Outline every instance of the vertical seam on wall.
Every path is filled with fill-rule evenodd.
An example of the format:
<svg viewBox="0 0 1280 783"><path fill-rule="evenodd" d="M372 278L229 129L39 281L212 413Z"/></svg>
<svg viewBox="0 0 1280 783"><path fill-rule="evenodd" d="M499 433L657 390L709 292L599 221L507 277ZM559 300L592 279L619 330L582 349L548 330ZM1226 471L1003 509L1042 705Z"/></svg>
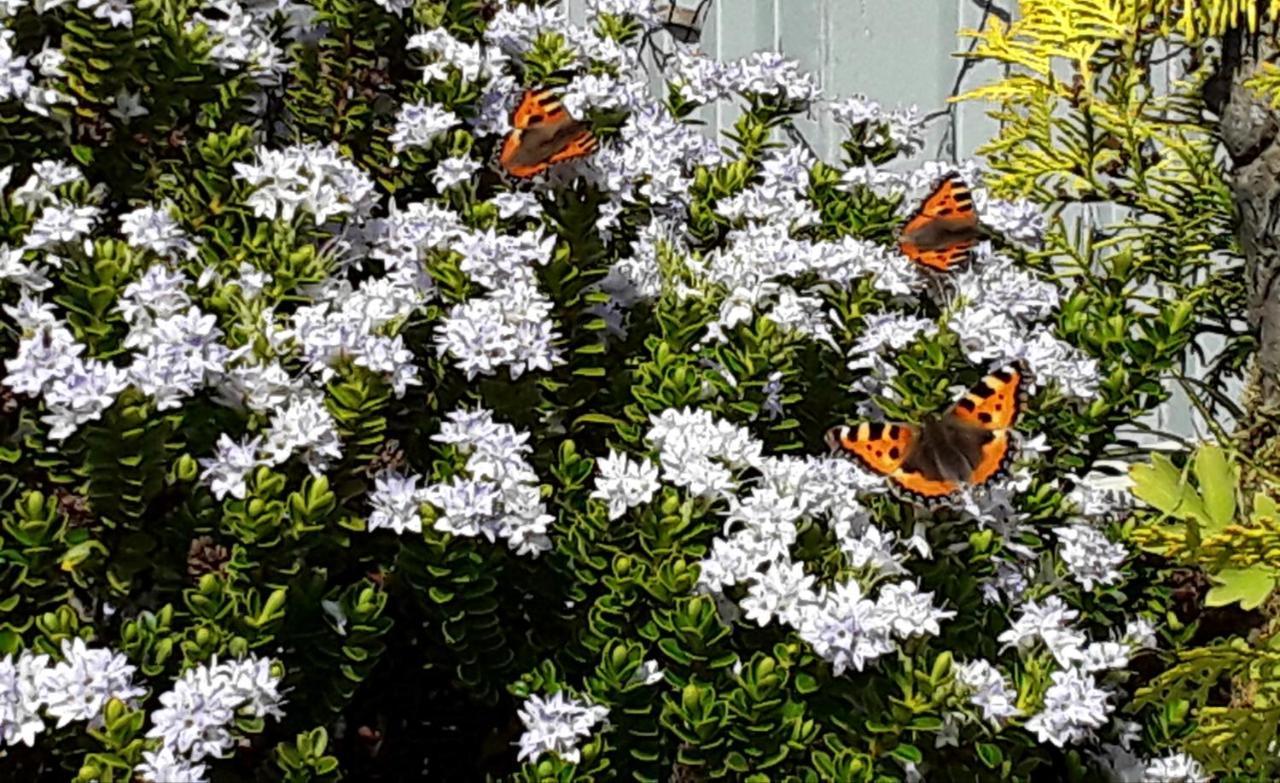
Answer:
<svg viewBox="0 0 1280 783"><path fill-rule="evenodd" d="M781 53L783 50L782 43L780 5L780 0L772 0L772 26L771 37L772 45L774 50Z"/></svg>
<svg viewBox="0 0 1280 783"><path fill-rule="evenodd" d="M963 130L962 113L959 104L950 104L949 121L950 125L951 151L952 162L958 162L961 155L961 150L965 148L963 144ZM955 44L958 49L963 49L957 32L964 27L965 0L956 0L956 35ZM964 67L965 60L956 60L957 69ZM959 91L964 92L964 84L959 84Z"/></svg>
<svg viewBox="0 0 1280 783"><path fill-rule="evenodd" d="M723 62L722 32L723 28L722 3L712 0L716 19L714 45L716 62ZM718 145L722 136L723 122L723 101L714 101L715 140Z"/></svg>
<svg viewBox="0 0 1280 783"><path fill-rule="evenodd" d="M819 23L820 55L820 86L824 100L830 101L833 96L829 92L834 81L831 54L830 0L821 0ZM834 128L831 122L831 112L819 109L817 118L823 144L821 153L824 159L833 160L833 144Z"/></svg>

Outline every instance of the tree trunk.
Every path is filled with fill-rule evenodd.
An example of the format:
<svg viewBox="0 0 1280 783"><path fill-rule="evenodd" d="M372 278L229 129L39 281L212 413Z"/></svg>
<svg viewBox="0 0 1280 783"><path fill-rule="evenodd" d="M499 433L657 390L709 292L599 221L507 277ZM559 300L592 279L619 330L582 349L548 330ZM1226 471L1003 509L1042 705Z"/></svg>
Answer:
<svg viewBox="0 0 1280 783"><path fill-rule="evenodd" d="M1211 107L1218 110L1220 135L1231 160L1228 180L1239 214L1238 237L1246 259L1247 317L1260 336L1253 379L1245 401L1248 412L1246 447L1251 451L1275 449L1276 424L1280 419L1280 114L1243 85L1264 63L1280 61L1280 52L1272 35L1248 36L1237 31L1225 37L1219 78L1209 86L1206 96Z"/></svg>

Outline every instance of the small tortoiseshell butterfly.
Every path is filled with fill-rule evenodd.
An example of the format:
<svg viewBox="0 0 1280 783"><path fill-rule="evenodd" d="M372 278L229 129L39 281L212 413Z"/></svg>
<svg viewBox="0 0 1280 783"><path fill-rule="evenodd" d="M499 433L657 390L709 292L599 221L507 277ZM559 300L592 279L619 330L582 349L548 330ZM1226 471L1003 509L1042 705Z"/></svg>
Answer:
<svg viewBox="0 0 1280 783"><path fill-rule="evenodd" d="M980 236L980 226L970 190L958 174L953 172L942 178L918 209L905 223L899 235L899 247L902 253L915 262L933 270L944 272L963 266L969 261Z"/></svg>
<svg viewBox="0 0 1280 783"><path fill-rule="evenodd" d="M941 500L953 495L967 485L976 486L989 481L1003 469L1011 453L1011 431L1020 412L1026 373L1022 365L1016 364L1000 369L987 376L947 410L916 425L902 423L864 422L856 427L838 426L827 431L826 440L831 449L848 452L869 470L889 478L897 487L925 500Z"/></svg>
<svg viewBox="0 0 1280 783"><path fill-rule="evenodd" d="M513 129L504 140L500 155L500 163L507 172L516 177L530 178L546 170L553 164L590 154L597 146L597 140L585 124L573 119L550 90L526 90L512 117Z"/></svg>

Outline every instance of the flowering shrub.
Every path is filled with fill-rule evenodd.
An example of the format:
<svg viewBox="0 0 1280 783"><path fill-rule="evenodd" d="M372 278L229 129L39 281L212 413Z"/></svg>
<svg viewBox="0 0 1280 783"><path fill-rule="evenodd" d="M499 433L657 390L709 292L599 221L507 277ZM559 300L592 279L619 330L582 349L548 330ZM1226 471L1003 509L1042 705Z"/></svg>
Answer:
<svg viewBox="0 0 1280 783"><path fill-rule="evenodd" d="M1119 541L1127 497L1097 479L1119 431L1165 399L1158 381L1196 335L1199 297L1131 308L1115 267L1093 288L1051 274L1069 255L1062 221L1038 202L997 198L980 163L921 162L918 114L823 94L794 63L769 52L726 63L680 48L667 62L664 95L652 95L643 51L658 40L659 18L643 0L599 0L584 27L553 7L511 2L320 0L310 3L176 5L110 2L8 4L0 47L2 269L5 329L0 733L13 774L32 779L67 769L80 780L412 778L842 780L1090 777L1125 758L1159 781L1197 773L1127 716L1131 659L1155 645L1165 602ZM884 480L824 448L827 427L867 417L916 422L1010 360L1032 375L1011 473L928 511L892 493ZM928 275L896 250L895 229L940 176L955 170L970 184L987 233L968 270ZM602 139L597 152L528 181L507 178L494 160L523 87L548 87ZM839 162L781 141L797 114L830 111L848 131ZM741 110L726 139L704 135L695 111L716 102Z"/></svg>

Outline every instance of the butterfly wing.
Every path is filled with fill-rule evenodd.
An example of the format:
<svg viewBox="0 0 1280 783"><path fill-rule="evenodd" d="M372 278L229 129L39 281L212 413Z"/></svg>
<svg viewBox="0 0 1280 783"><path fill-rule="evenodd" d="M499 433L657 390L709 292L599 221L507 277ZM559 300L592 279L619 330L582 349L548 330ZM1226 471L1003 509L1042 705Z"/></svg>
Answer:
<svg viewBox="0 0 1280 783"><path fill-rule="evenodd" d="M546 121L549 115L558 110L562 110L559 101L551 90L539 90L527 89L524 93L520 102L513 114L511 122L514 129L523 130Z"/></svg>
<svg viewBox="0 0 1280 783"><path fill-rule="evenodd" d="M586 156L594 152L598 145L598 139L588 130L584 129L570 138L565 147L551 156L548 161L550 165L573 159Z"/></svg>
<svg viewBox="0 0 1280 783"><path fill-rule="evenodd" d="M979 223L971 192L957 173L951 173L940 181L904 225L899 237L899 248L910 260L932 269L945 272L964 265L970 260L979 237Z"/></svg>
<svg viewBox="0 0 1280 783"><path fill-rule="evenodd" d="M499 159L501 165L509 174L521 178L533 177L556 163L590 154L597 146L596 138L585 126L572 118L550 90L527 90L512 117L513 129L504 140Z"/></svg>
<svg viewBox="0 0 1280 783"><path fill-rule="evenodd" d="M1011 454L1011 433L1024 405L1026 373L1025 368L1018 363L1001 368L988 375L972 388L944 414L944 422L952 427L986 434L982 439L966 438L965 451L977 450L967 456L973 468L968 482L975 485L987 482L1004 468Z"/></svg>
<svg viewBox="0 0 1280 783"><path fill-rule="evenodd" d="M937 475L930 475L931 471L912 467L913 457L917 454L921 441L921 432L917 426L900 423L864 422L856 427L838 426L828 431L826 440L833 449L847 452L868 470L888 478L898 487L912 494L925 498L934 498L949 495L959 488L958 483Z"/></svg>

